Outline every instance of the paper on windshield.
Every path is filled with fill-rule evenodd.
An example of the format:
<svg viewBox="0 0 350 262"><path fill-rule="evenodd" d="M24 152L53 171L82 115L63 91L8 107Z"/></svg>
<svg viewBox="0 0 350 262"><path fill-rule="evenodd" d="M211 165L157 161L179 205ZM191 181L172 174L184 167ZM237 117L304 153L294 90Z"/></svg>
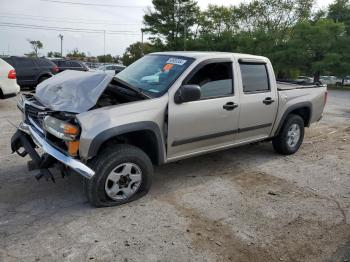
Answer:
<svg viewBox="0 0 350 262"><path fill-rule="evenodd" d="M181 66L185 64L187 61L188 60L177 58L172 57L171 59L170 57L166 63L169 64L181 65Z"/></svg>
<svg viewBox="0 0 350 262"><path fill-rule="evenodd" d="M81 113L87 111L93 107L112 79L114 77L103 72L85 72L66 70L44 81L37 86L35 97L44 105L54 111L62 111L76 113Z"/></svg>

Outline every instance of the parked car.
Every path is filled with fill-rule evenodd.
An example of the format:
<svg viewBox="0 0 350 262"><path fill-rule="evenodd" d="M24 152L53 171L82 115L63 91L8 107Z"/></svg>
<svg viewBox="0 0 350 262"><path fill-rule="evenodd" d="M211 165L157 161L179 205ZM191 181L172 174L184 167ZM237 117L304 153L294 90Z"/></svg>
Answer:
<svg viewBox="0 0 350 262"><path fill-rule="evenodd" d="M11 148L22 156L28 154L32 157L31 169L38 169L42 173L37 177L52 176L48 168L58 163L64 173L71 169L84 176L84 191L91 204L98 207L119 205L136 199L146 194L151 185L153 173L153 165L159 165L198 155L260 141L271 141L276 152L285 155L294 154L302 144L304 135L304 128L321 119L327 96L326 86L307 84L301 85L276 82L273 68L269 60L265 57L242 54L207 52L166 52L147 55L131 65L114 77L100 72L92 73L66 71L50 79L46 83L38 86L35 95L24 95L17 106L23 113L24 120L12 138ZM34 149L38 145L45 153L41 157ZM61 89L58 94L57 85Z"/></svg>
<svg viewBox="0 0 350 262"><path fill-rule="evenodd" d="M342 82L343 85L350 85L350 76L346 76L346 78L345 76Z"/></svg>
<svg viewBox="0 0 350 262"><path fill-rule="evenodd" d="M295 81L298 83L313 83L314 81L315 80L311 77L303 76L299 76Z"/></svg>
<svg viewBox="0 0 350 262"><path fill-rule="evenodd" d="M322 76L320 77L320 81L322 84L338 86L342 85L342 79L340 79L335 76Z"/></svg>
<svg viewBox="0 0 350 262"><path fill-rule="evenodd" d="M114 75L117 74L126 68L126 67L122 65L112 64L106 64L108 65L103 65L98 68L97 67L97 71L103 71L108 74Z"/></svg>
<svg viewBox="0 0 350 262"><path fill-rule="evenodd" d="M14 96L19 93L20 89L16 81L16 72L14 68L9 64L7 62L0 58L0 98L2 99Z"/></svg>
<svg viewBox="0 0 350 262"><path fill-rule="evenodd" d="M43 58L33 58L12 56L10 57L3 58L6 62L13 66L16 70L17 82L20 87L34 87L45 80L49 78L58 72L58 67L54 63L47 59Z"/></svg>
<svg viewBox="0 0 350 262"><path fill-rule="evenodd" d="M89 71L89 69L83 62L74 60L58 59L52 59L51 61L55 63L57 65L59 72L61 72L67 70L85 71Z"/></svg>

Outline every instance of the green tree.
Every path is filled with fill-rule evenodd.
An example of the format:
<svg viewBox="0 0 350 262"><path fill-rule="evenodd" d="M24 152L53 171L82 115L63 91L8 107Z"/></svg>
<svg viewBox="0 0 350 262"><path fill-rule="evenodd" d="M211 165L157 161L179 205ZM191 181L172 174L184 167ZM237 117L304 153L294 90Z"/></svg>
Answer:
<svg viewBox="0 0 350 262"><path fill-rule="evenodd" d="M103 55L97 56L98 61L101 63L111 63L113 62L113 58L111 54L106 54L108 55Z"/></svg>
<svg viewBox="0 0 350 262"><path fill-rule="evenodd" d="M31 56L38 57L39 53L39 50L43 48L43 45L41 41L39 40L32 40L28 39L27 41L28 41L30 45L33 50L31 53L30 53L26 55Z"/></svg>
<svg viewBox="0 0 350 262"><path fill-rule="evenodd" d="M149 8L147 12L144 16L145 31L153 35L149 39L154 43L164 43L167 48L173 50L182 50L186 43L184 38L190 38L192 34L191 28L196 24L199 12L199 8L196 1L192 0L152 0L153 8Z"/></svg>
<svg viewBox="0 0 350 262"><path fill-rule="evenodd" d="M143 46L143 51L142 48L142 44L141 42L137 42L135 43L130 45L126 50L121 59L123 64L123 65L127 66L131 64L143 56L143 54L146 54L152 52L152 48L151 44L148 43L144 43Z"/></svg>
<svg viewBox="0 0 350 262"><path fill-rule="evenodd" d="M47 57L61 58L59 57L61 57L61 53L60 52L56 52L50 51L47 53Z"/></svg>
<svg viewBox="0 0 350 262"><path fill-rule="evenodd" d="M83 52L81 52L77 49L79 48L76 48L74 49L70 52L67 54L67 57L75 59L82 59L86 57L86 54Z"/></svg>
<svg viewBox="0 0 350 262"><path fill-rule="evenodd" d="M299 23L293 30L290 40L286 44L284 51L279 53L288 68L299 68L302 73L313 75L315 80L318 81L321 74L328 74L343 75L350 71L350 59L349 36L345 34L345 25L342 23L337 23L331 20L326 19L322 19L313 24L307 21Z"/></svg>
<svg viewBox="0 0 350 262"><path fill-rule="evenodd" d="M350 34L350 1L348 0L336 0L334 3L329 6L328 11L328 17L336 22L342 22L346 25L347 29L347 33Z"/></svg>

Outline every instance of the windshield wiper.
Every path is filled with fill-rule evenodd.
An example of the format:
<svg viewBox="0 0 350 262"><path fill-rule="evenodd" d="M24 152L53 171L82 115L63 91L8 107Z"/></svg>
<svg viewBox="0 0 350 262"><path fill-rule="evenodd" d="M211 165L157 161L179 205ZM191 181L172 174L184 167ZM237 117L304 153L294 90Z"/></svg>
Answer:
<svg viewBox="0 0 350 262"><path fill-rule="evenodd" d="M139 95L140 95L146 98L151 99L152 97L143 92L140 88L135 87L126 82L122 80L116 76L114 76L115 79L126 87L128 88L128 89L133 91Z"/></svg>

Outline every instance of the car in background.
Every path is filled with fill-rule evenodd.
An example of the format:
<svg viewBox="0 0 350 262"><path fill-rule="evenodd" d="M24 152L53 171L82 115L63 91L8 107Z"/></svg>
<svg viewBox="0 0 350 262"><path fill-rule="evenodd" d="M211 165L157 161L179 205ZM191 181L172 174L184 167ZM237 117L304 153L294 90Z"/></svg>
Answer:
<svg viewBox="0 0 350 262"><path fill-rule="evenodd" d="M0 99L3 99L11 97L16 95L20 90L20 88L16 81L16 72L14 68L9 64L7 62L0 58Z"/></svg>
<svg viewBox="0 0 350 262"><path fill-rule="evenodd" d="M37 86L40 83L49 78L55 74L59 71L58 67L51 61L47 59L43 58L33 58L12 56L3 58L6 62L13 66L16 71L17 81L18 85L22 88L24 87L28 87L32 88Z"/></svg>
<svg viewBox="0 0 350 262"><path fill-rule="evenodd" d="M85 71L89 71L89 68L83 62L75 60L57 59L52 59L51 61L56 64L60 72L67 70Z"/></svg>
<svg viewBox="0 0 350 262"><path fill-rule="evenodd" d="M342 85L350 85L350 76L347 76L343 78Z"/></svg>
<svg viewBox="0 0 350 262"><path fill-rule="evenodd" d="M108 74L113 75L117 74L126 68L125 66L116 64L105 64L107 65L103 65L96 69L98 70L95 71L103 71L107 73Z"/></svg>
<svg viewBox="0 0 350 262"><path fill-rule="evenodd" d="M311 77L303 76L299 76L296 80L295 78L295 82L300 83L313 83L314 81L315 80Z"/></svg>
<svg viewBox="0 0 350 262"><path fill-rule="evenodd" d="M335 76L320 76L320 81L322 84L338 86L342 85L342 79L340 79Z"/></svg>

